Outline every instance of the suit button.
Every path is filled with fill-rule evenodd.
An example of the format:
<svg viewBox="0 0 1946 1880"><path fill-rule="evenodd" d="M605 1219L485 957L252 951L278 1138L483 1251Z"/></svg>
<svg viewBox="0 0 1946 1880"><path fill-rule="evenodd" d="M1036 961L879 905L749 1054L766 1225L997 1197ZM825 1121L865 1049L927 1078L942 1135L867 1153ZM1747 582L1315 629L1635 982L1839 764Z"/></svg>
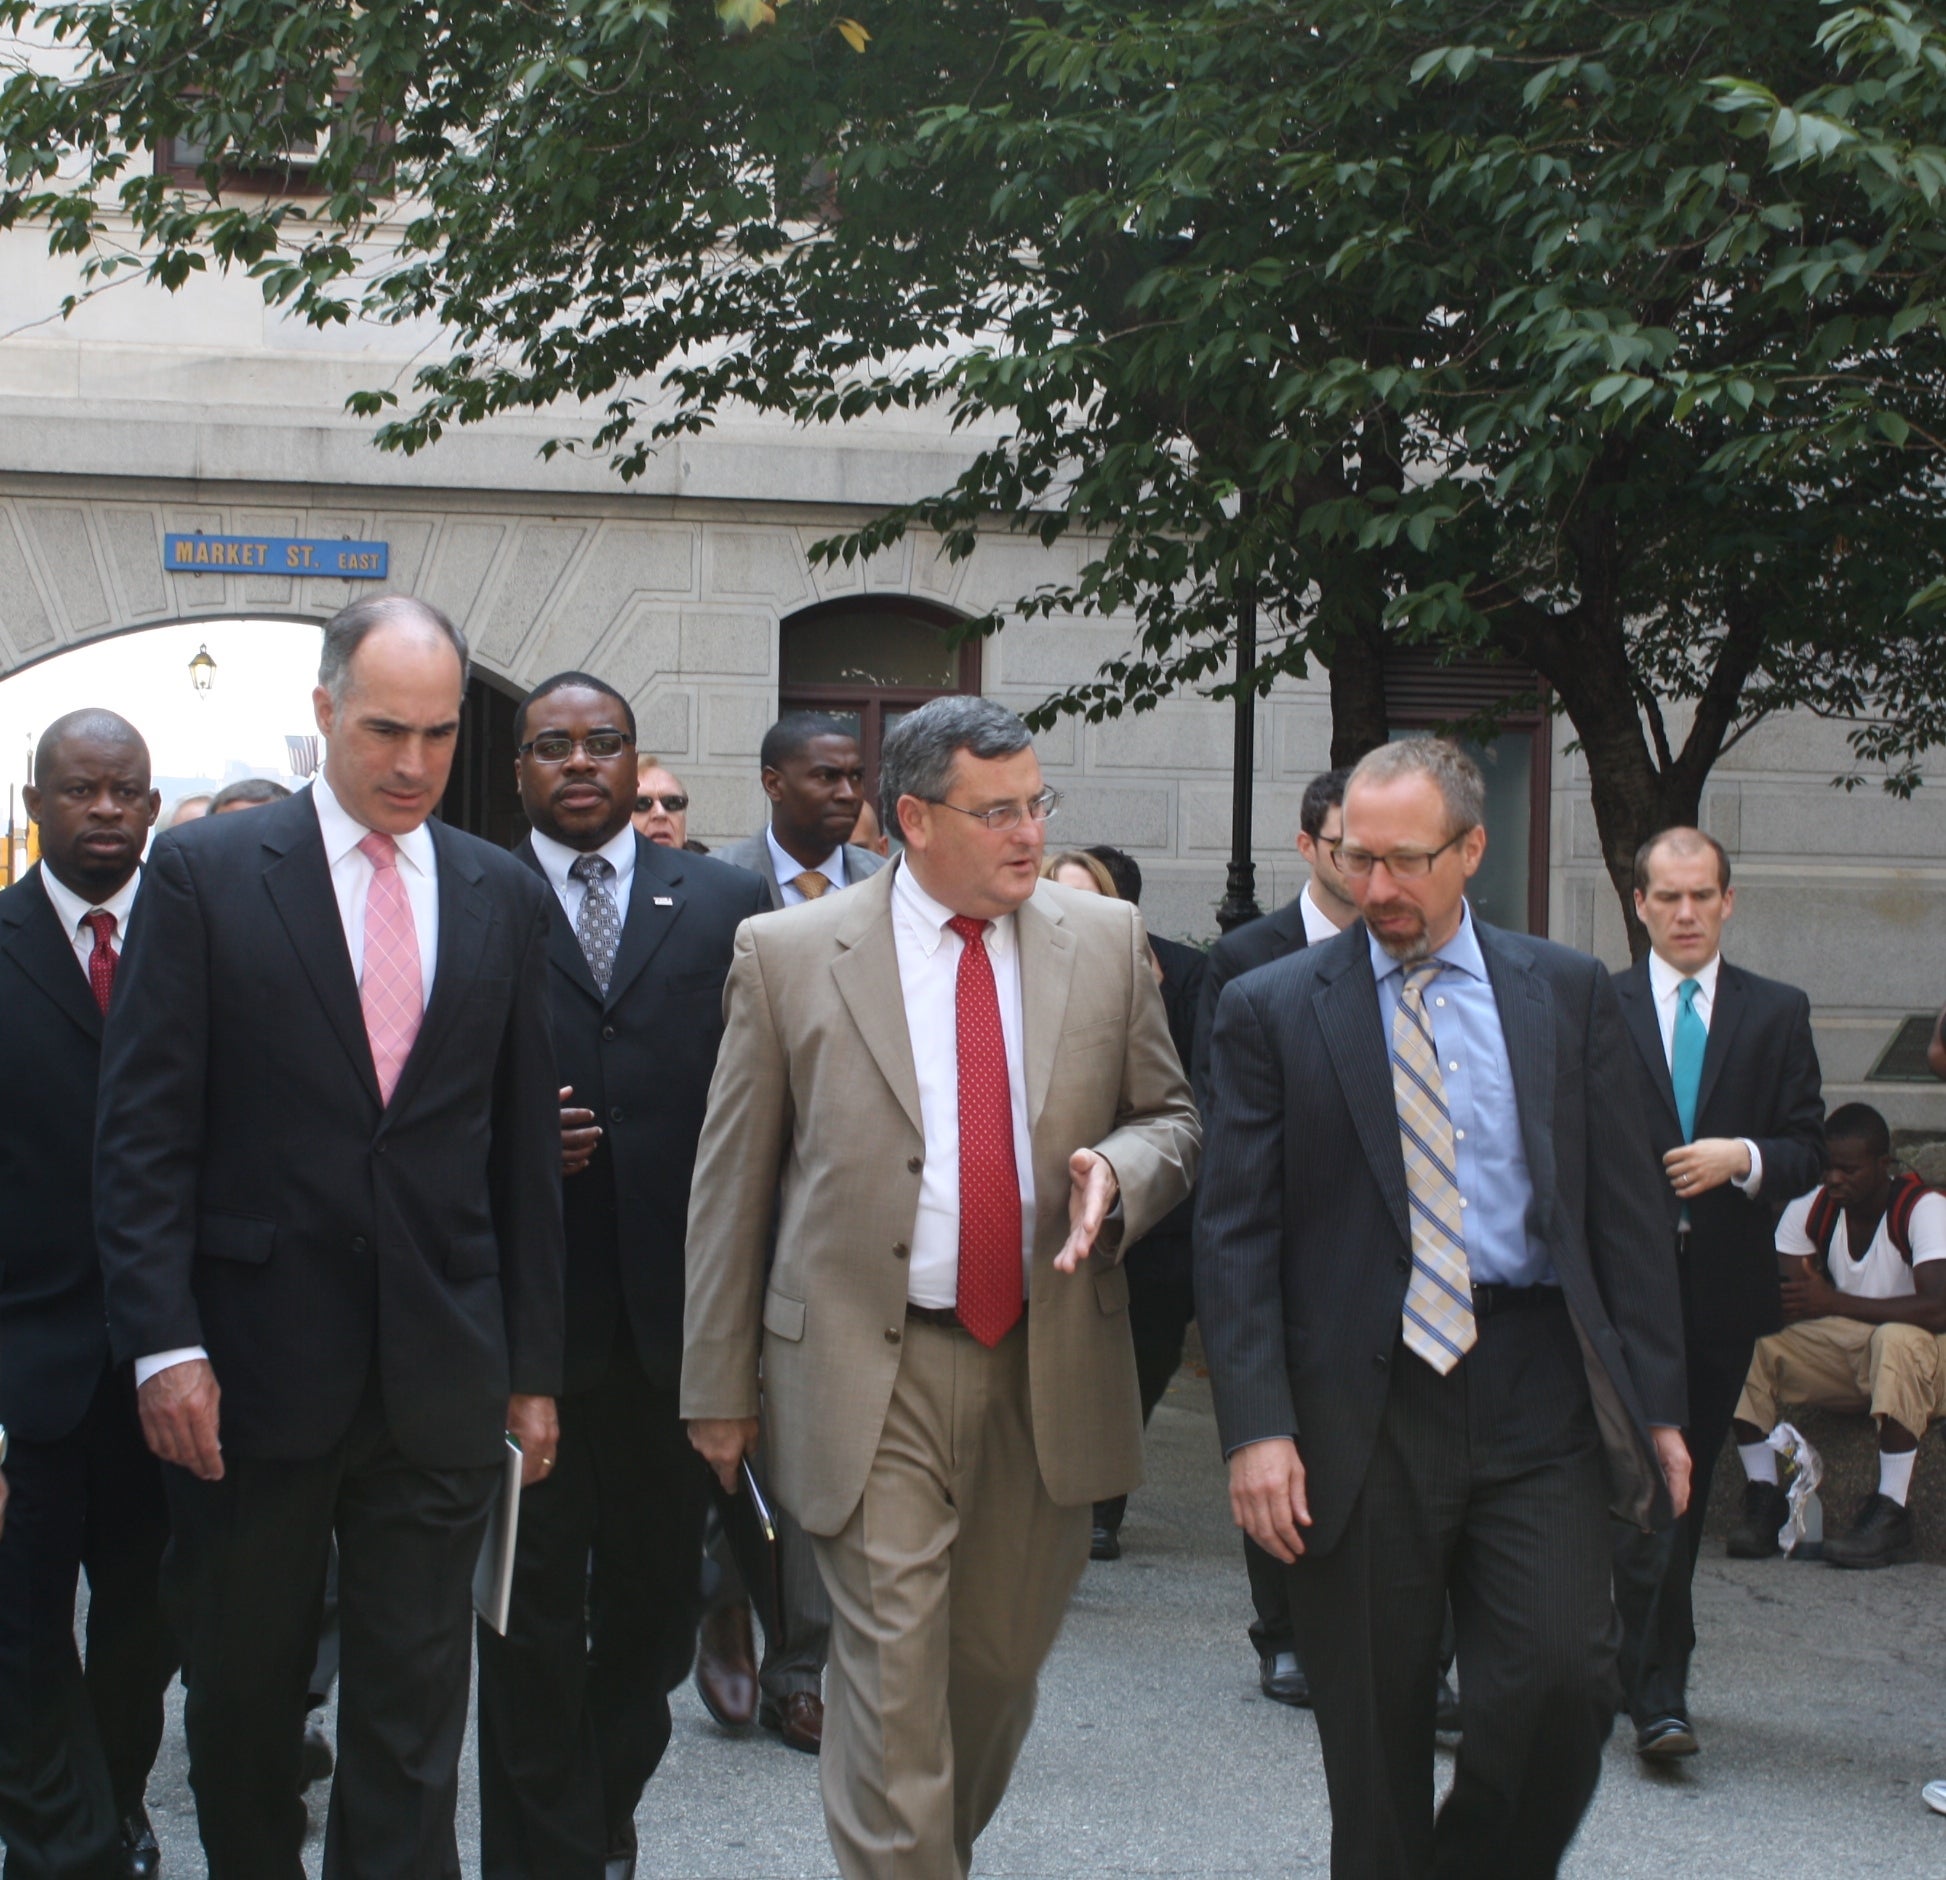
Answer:
<svg viewBox="0 0 1946 1880"><path fill-rule="evenodd" d="M389 1145L387 1141L381 1139L374 1146L374 1153L379 1156L383 1156L387 1154Z"/></svg>
<svg viewBox="0 0 1946 1880"><path fill-rule="evenodd" d="M604 1041L613 1041L618 1035L616 1027L612 1025L604 1025L601 1035Z"/></svg>
<svg viewBox="0 0 1946 1880"><path fill-rule="evenodd" d="M625 1112L621 1106L612 1107L610 1114L612 1122L621 1123L624 1119Z"/></svg>
<svg viewBox="0 0 1946 1880"><path fill-rule="evenodd" d="M915 1155L908 1159L907 1165L908 1171L916 1174L921 1172L923 1167L923 1157Z"/></svg>
<svg viewBox="0 0 1946 1880"><path fill-rule="evenodd" d="M362 1236L353 1236L350 1243L351 1251L357 1254L363 1254L368 1251L368 1240Z"/></svg>
<svg viewBox="0 0 1946 1880"><path fill-rule="evenodd" d="M904 1259L909 1256L909 1245L902 1241L894 1243L891 1250L895 1258Z"/></svg>
<svg viewBox="0 0 1946 1880"><path fill-rule="evenodd" d="M884 1333L884 1338L888 1344L897 1345L902 1341L902 1334L897 1328L887 1327Z"/></svg>
<svg viewBox="0 0 1946 1880"><path fill-rule="evenodd" d="M1400 1255L1397 1259L1398 1269L1402 1272L1407 1273L1411 1272L1412 1262L1408 1255Z"/></svg>
<svg viewBox="0 0 1946 1880"><path fill-rule="evenodd" d="M1386 1370L1389 1361L1386 1353L1376 1353L1373 1358L1375 1369Z"/></svg>

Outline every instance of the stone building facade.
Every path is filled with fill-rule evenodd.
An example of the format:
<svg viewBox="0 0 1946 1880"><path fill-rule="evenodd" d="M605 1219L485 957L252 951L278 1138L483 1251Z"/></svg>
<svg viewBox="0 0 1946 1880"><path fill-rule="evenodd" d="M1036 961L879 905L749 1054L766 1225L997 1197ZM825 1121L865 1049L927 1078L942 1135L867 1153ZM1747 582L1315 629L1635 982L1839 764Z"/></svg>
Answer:
<svg viewBox="0 0 1946 1880"><path fill-rule="evenodd" d="M186 574L164 567L167 534L347 538L389 545L389 587L434 599L469 628L486 679L507 695L567 665L600 671L634 700L642 737L692 788L692 830L714 843L760 825L756 746L790 688L791 638L810 610L876 607L931 623L980 612L1075 570L1083 544L1047 550L998 533L957 566L918 539L861 567L816 567L809 547L891 501L941 486L967 445L922 417L810 434L756 421L671 446L629 487L588 458L540 459L537 446L556 426L516 420L454 434L414 459L380 454L343 406L351 390L405 380L425 334L367 331L319 335L280 320L247 281L198 280L177 297L118 287L65 323L49 317L73 282L30 232L0 237L0 677L94 639L173 621L245 616L322 620L354 594L354 582L247 568ZM1849 762L1841 727L1797 716L1759 728L1718 765L1704 819L1736 859L1735 957L1811 991L1831 1102L1863 1096L1909 1130L1946 1131L1946 1088L1872 1076L1902 1024L1946 999L1936 934L1946 913L1946 825L1931 787L1909 803L1830 787ZM1230 708L1191 698L1102 726L1065 721L1039 741L1044 767L1063 793L1060 839L1114 841L1140 858L1157 931L1210 937L1230 839ZM1532 856L1531 908L1554 938L1623 959L1621 916L1599 859L1584 777L1565 723L1537 728L1505 814ZM1329 758L1329 703L1320 680L1282 685L1259 707L1254 847L1266 906L1295 893L1303 875L1291 845L1302 786ZM1015 621L977 653L977 689L1023 709L1081 678L1128 645L1126 621Z"/></svg>

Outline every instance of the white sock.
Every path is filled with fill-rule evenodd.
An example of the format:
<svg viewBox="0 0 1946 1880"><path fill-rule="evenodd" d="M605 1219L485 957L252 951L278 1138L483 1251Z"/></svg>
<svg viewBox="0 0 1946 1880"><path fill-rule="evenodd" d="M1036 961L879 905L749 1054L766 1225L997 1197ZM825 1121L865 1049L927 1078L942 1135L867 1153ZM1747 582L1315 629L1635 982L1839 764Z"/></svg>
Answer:
<svg viewBox="0 0 1946 1880"><path fill-rule="evenodd" d="M1751 1483L1759 1482L1774 1486L1778 1485L1777 1454L1766 1441L1752 1444L1738 1444L1738 1453L1747 1478Z"/></svg>
<svg viewBox="0 0 1946 1880"><path fill-rule="evenodd" d="M1906 1505L1917 1454L1916 1449L1900 1453L1880 1452L1878 1492L1902 1506Z"/></svg>

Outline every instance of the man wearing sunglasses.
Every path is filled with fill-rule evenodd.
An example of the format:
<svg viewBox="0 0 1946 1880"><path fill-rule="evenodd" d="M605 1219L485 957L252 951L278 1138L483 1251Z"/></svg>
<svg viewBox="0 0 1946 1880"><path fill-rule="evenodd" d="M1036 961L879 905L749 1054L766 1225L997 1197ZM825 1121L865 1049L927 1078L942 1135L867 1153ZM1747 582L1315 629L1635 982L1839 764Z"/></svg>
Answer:
<svg viewBox="0 0 1946 1880"><path fill-rule="evenodd" d="M1348 780L1338 861L1363 918L1338 936L1233 980L1220 999L1210 1053L1208 1154L1197 1211L1197 1299L1237 1524L1286 1565L1297 1647L1309 1677L1334 1818L1332 1872L1341 1878L1553 1873L1594 1792L1615 1709L1609 1506L1641 1528L1665 1526L1684 1508L1689 1480L1678 1280L1641 1103L1622 1065L1629 1048L1609 975L1593 957L1477 921L1465 893L1486 852L1481 773L1454 743L1414 738L1369 752ZM1434 1678L1449 1599L1456 1627L1463 1730L1450 1795L1434 1818Z"/></svg>
<svg viewBox="0 0 1946 1880"><path fill-rule="evenodd" d="M684 1439L674 1395L680 1363L685 1224L694 1154L722 1028L721 995L737 924L767 905L751 874L646 838L630 825L638 792L634 712L612 685L589 674L565 671L537 685L516 714L517 784L532 833L517 855L549 885L549 996L563 1105L562 1203L567 1235L565 1373L556 1464L547 1481L523 1496L508 1633L479 1628L482 1880L623 1880L635 1870L635 1807L670 1737L668 1693L686 1674L695 1636L697 1571L710 1478Z"/></svg>
<svg viewBox="0 0 1946 1880"><path fill-rule="evenodd" d="M1055 809L1024 723L995 702L952 695L914 710L885 739L879 797L905 844L899 860L853 891L740 929L691 1210L682 1405L694 1443L729 1487L759 1431L779 1496L810 1532L834 1611L821 1775L828 1833L845 1880L898 1874L962 1880L1032 1721L1038 1673L1089 1551L1092 1503L1128 1491L1142 1474L1139 1395L1120 1254L1189 1191L1201 1137L1135 908L1039 880L1046 817Z"/></svg>
<svg viewBox="0 0 1946 1880"><path fill-rule="evenodd" d="M655 757L643 753L636 759L636 790L632 818L634 831L649 841L666 848L683 849L687 844L687 818L690 798L681 782Z"/></svg>

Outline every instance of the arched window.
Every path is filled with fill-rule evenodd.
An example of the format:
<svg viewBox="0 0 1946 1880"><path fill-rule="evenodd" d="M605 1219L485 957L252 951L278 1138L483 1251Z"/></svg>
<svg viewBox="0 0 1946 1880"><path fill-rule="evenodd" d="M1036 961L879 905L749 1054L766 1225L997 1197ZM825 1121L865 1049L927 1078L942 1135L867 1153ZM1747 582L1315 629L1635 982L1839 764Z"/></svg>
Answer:
<svg viewBox="0 0 1946 1880"><path fill-rule="evenodd" d="M823 712L844 722L859 736L870 790L876 792L880 749L886 730L902 716L934 697L955 693L977 694L980 688L979 641L952 642L952 632L961 619L947 609L905 597L832 600L784 619L781 626L779 713L802 709Z"/></svg>

